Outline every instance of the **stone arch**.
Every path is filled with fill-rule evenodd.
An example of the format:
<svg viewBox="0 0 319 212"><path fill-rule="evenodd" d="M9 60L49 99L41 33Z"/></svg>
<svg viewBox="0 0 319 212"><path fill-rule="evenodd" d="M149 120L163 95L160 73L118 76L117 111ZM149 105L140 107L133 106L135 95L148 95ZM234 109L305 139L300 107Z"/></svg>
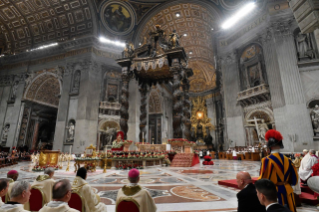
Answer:
<svg viewBox="0 0 319 212"><path fill-rule="evenodd" d="M311 109L315 107L315 105L319 105L319 96L314 98L313 98L308 101L307 104L306 103L308 109Z"/></svg>
<svg viewBox="0 0 319 212"><path fill-rule="evenodd" d="M149 114L161 114L162 112L162 99L158 91L153 89L150 93L149 102Z"/></svg>
<svg viewBox="0 0 319 212"><path fill-rule="evenodd" d="M245 118L245 126L249 125L249 121L247 120L250 120L254 118L254 116L258 116L260 118L264 119L266 123L271 123L273 126L275 123L273 112L270 108L266 107L268 108L255 109L250 111L246 113Z"/></svg>
<svg viewBox="0 0 319 212"><path fill-rule="evenodd" d="M59 78L55 73L49 72L39 73L36 77L35 76L32 80L28 85L25 90L23 97L24 100L26 100L38 103L44 105L56 108L58 108L59 102L59 98L61 94L62 88L62 84Z"/></svg>
<svg viewBox="0 0 319 212"><path fill-rule="evenodd" d="M98 128L100 132L103 132L107 130L107 127L112 128L117 128L115 129L120 130L120 126L118 122L119 121L111 120L102 120L101 122L100 120L99 126Z"/></svg>

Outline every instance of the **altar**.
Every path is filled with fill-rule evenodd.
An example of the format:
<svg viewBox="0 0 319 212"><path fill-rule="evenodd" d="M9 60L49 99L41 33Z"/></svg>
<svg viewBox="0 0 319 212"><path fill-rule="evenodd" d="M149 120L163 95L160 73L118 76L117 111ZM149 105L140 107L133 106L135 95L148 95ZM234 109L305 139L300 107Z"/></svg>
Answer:
<svg viewBox="0 0 319 212"><path fill-rule="evenodd" d="M39 166L42 167L48 165L53 166L57 166L59 161L58 161L60 153L60 151L58 150L42 150L39 157Z"/></svg>

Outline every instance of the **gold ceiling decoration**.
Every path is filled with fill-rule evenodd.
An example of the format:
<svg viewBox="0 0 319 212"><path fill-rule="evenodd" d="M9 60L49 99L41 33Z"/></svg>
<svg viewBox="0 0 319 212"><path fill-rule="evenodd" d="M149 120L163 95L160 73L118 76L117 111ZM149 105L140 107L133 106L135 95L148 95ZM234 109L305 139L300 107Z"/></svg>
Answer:
<svg viewBox="0 0 319 212"><path fill-rule="evenodd" d="M205 8L199 5L187 3L188 4L178 4L164 9L154 16L147 22L140 35L140 43L143 43L143 39L147 36L150 31L154 30L154 26L158 23L161 27L165 31L167 35L172 34L175 29L178 34L184 36L179 40L181 46L183 46L189 58L189 68L193 68L194 74L190 79L190 92L201 92L216 88L216 77L214 60L212 28L216 27L220 15L212 13ZM177 14L179 14L177 18Z"/></svg>
<svg viewBox="0 0 319 212"><path fill-rule="evenodd" d="M57 1L59 0L17 0L13 1L5 0L0 0L0 31L3 31L6 41L6 53L16 53L48 43L55 42L59 40L65 40L93 33L93 25L92 16L89 5L91 0Z"/></svg>

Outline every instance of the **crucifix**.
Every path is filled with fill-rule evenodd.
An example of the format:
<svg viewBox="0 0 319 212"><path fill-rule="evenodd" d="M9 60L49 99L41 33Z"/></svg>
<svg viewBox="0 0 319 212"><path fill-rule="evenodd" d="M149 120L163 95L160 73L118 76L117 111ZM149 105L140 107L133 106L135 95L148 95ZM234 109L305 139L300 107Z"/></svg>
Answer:
<svg viewBox="0 0 319 212"><path fill-rule="evenodd" d="M259 139L259 143L261 143L260 132L259 133L258 121L262 121L262 119L257 119L255 116L254 119L247 120L247 122L254 122L255 124L256 129L258 138Z"/></svg>

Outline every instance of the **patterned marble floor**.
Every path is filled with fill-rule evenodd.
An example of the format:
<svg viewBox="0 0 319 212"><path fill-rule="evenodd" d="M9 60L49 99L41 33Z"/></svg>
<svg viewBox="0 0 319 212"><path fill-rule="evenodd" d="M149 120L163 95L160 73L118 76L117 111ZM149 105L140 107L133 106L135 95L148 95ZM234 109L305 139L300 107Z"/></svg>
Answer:
<svg viewBox="0 0 319 212"><path fill-rule="evenodd" d="M221 186L216 183L223 179L235 179L237 171L247 171L254 177L258 176L260 166L260 162L240 161L214 160L215 165L211 166L205 166L199 165L190 168L164 167L153 167L141 171L141 178L140 185L146 188L154 199L159 212L164 212L178 211L183 212L236 211L237 207L237 201L236 197L237 189ZM94 173L90 173L87 180L92 186L97 194L101 197L101 201L107 204L108 212L115 212L115 202L118 189L127 183L127 171L115 170L107 170L107 173L103 173L101 168ZM40 174L31 171L32 166L30 162L22 162L17 165L7 168L0 169L0 177L5 177L8 170L14 169L20 172L19 180L25 179L31 182ZM64 165L64 170L57 170L54 179L59 179L66 178L72 181L75 175L72 163L70 172L63 171L67 168ZM317 211L315 207L305 205L302 207L298 208L298 212Z"/></svg>

